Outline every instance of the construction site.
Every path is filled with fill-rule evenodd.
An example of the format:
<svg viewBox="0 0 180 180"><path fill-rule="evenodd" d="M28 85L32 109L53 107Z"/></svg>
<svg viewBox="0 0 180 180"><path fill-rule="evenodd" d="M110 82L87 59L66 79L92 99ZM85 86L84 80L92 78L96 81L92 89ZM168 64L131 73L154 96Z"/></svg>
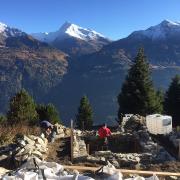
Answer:
<svg viewBox="0 0 180 180"><path fill-rule="evenodd" d="M24 135L17 137L15 141L5 146L0 147L0 177L5 180L14 179L96 179L106 179L110 180L131 179L147 179L151 180L164 179L180 179L180 131L173 129L167 127L170 123L168 122L166 117L166 129L161 129L160 133L153 131L147 123L147 118L137 115L131 115L130 117L126 117L120 126L110 127L112 133L108 138L108 145L103 144L97 133L98 129L97 127L90 131L84 130L84 131L74 128L73 121L71 123L71 127L66 127L56 123L57 131L55 142L49 143L46 138L42 138L34 135ZM156 115L155 118L160 117L160 115Z"/></svg>

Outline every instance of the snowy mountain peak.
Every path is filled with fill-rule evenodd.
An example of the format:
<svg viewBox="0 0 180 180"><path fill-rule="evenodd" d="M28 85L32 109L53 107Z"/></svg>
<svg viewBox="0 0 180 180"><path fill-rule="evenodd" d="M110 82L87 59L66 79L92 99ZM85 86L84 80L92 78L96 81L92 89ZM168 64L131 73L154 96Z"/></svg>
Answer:
<svg viewBox="0 0 180 180"><path fill-rule="evenodd" d="M139 39L139 37L143 36L153 39L151 40L161 39L165 39L169 36L174 36L178 33L179 35L180 31L180 22L175 22L168 20L163 20L160 24L153 26L152 26L149 28L145 30L136 31L130 35L136 35Z"/></svg>
<svg viewBox="0 0 180 180"><path fill-rule="evenodd" d="M165 26L180 26L180 22L174 22L167 19L165 20L164 20L158 25Z"/></svg>
<svg viewBox="0 0 180 180"><path fill-rule="evenodd" d="M4 32L7 27L7 25L1 22L0 23L0 33Z"/></svg>
<svg viewBox="0 0 180 180"><path fill-rule="evenodd" d="M32 36L39 40L47 42L51 42L55 40L56 38L60 39L69 38L67 37L72 37L87 41L94 40L98 40L99 38L103 38L108 39L101 34L93 30L81 27L75 24L69 22L65 22L60 28L59 30L55 32L45 33L33 33Z"/></svg>
<svg viewBox="0 0 180 180"><path fill-rule="evenodd" d="M59 31L62 33L64 32L65 33L69 35L70 36L78 38L84 40L90 40L97 39L99 37L103 37L103 38L105 37L101 34L93 30L89 29L83 28L75 24L74 24L67 22L63 24Z"/></svg>
<svg viewBox="0 0 180 180"><path fill-rule="evenodd" d="M10 37L21 36L25 34L25 33L18 29L10 27L7 25L1 22L0 23L0 35L4 36L5 37Z"/></svg>

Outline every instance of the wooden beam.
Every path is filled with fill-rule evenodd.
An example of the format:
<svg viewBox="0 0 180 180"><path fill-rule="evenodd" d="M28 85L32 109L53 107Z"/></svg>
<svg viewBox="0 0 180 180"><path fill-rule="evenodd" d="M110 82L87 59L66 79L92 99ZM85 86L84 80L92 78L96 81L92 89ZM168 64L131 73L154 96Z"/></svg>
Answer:
<svg viewBox="0 0 180 180"><path fill-rule="evenodd" d="M180 173L168 172L164 172L150 171L146 171L134 170L120 169L116 169L114 170L123 174L132 174L147 175L152 175L154 174L158 176L175 176L180 177ZM75 166L68 166L64 165L65 170L66 169L77 170L81 172L87 171L91 171L94 172L101 168L102 167L91 167Z"/></svg>
<svg viewBox="0 0 180 180"><path fill-rule="evenodd" d="M73 142L74 138L73 135L74 137L73 132L73 120L71 120L71 161L72 163L74 158L73 153L74 151L73 146Z"/></svg>

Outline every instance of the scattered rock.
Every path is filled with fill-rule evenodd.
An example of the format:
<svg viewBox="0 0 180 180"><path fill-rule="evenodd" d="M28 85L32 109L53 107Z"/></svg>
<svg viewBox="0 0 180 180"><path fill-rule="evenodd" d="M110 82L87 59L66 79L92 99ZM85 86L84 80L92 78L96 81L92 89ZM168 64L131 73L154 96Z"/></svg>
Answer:
<svg viewBox="0 0 180 180"><path fill-rule="evenodd" d="M6 173L10 171L2 167L0 167L0 177L1 179L2 175L6 174Z"/></svg>

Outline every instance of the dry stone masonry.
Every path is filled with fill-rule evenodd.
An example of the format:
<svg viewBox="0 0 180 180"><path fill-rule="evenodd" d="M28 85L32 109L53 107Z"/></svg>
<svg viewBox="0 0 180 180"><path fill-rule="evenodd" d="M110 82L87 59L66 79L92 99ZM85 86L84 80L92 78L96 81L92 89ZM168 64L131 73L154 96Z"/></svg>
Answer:
<svg viewBox="0 0 180 180"><path fill-rule="evenodd" d="M88 156L87 152L86 145L83 139L82 140L80 136L81 132L82 131L74 131L73 136L73 158L76 159L84 157L87 157Z"/></svg>

